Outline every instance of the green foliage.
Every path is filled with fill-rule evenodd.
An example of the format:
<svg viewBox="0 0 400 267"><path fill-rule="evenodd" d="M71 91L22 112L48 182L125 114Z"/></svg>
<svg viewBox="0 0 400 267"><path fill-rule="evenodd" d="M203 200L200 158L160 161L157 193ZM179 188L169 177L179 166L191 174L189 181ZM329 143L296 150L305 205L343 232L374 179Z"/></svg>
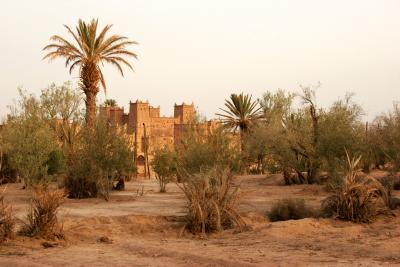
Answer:
<svg viewBox="0 0 400 267"><path fill-rule="evenodd" d="M230 100L225 100L225 105L226 109L219 109L224 113L217 113L216 115L222 117L221 121L224 127L235 132L239 129L240 133L240 137L241 149L242 153L245 149L245 142L248 136L249 131L253 125L262 118L261 108L259 105L258 101L253 101L251 95L245 95L242 93L240 94L231 94Z"/></svg>
<svg viewBox="0 0 400 267"><path fill-rule="evenodd" d="M345 148L352 153L359 153L365 151L365 135L364 126L361 120L362 111L361 107L352 101L352 95L348 95L343 99L338 100L329 109L318 108L316 104L315 93L311 87L301 87L303 93L295 96L300 97L301 107L294 108L293 101L295 95L279 90L276 94L266 93L260 103L266 116L264 121L259 124L259 129L250 132L249 140L254 139L252 146L250 142L249 151L256 155L262 155L260 151L264 152L264 158L275 161L280 169L284 174L285 184L302 183L314 183L319 182L319 174L322 169L328 171L331 177L337 177L340 168L345 160ZM260 143L257 149L257 139Z"/></svg>
<svg viewBox="0 0 400 267"><path fill-rule="evenodd" d="M250 172L257 174L263 174L267 167L267 158L266 158L269 154L269 145L271 141L271 131L267 128L261 123L254 124L254 126L246 137L243 148L244 148L243 153L246 159L252 166L252 168L250 168Z"/></svg>
<svg viewBox="0 0 400 267"><path fill-rule="evenodd" d="M67 177L65 181L65 185L69 193L69 197L78 198L95 197L99 195L108 200L109 192L112 187L112 180L120 178L122 175L134 172L133 159L133 151L131 143L128 137L123 132L125 130L109 126L105 120L98 118L93 128L85 128L80 136L78 148L75 152L67 169Z"/></svg>
<svg viewBox="0 0 400 267"><path fill-rule="evenodd" d="M66 82L61 85L57 85L53 83L46 88L41 91L40 100L40 104L43 111L45 117L50 120L59 120L71 122L72 121L78 121L82 119L82 97L80 92L76 89L74 89L71 82Z"/></svg>
<svg viewBox="0 0 400 267"><path fill-rule="evenodd" d="M66 159L69 159L75 148L78 137L80 125L83 118L82 95L77 89L73 88L71 83L67 82L65 84L59 85L52 84L41 92L40 101L43 112L45 117L57 136L62 145L64 155Z"/></svg>
<svg viewBox="0 0 400 267"><path fill-rule="evenodd" d="M320 116L319 143L317 148L318 150L318 156L324 160L324 165L325 169L329 170L331 175L335 177L337 169L346 164L346 150L353 154L359 154L363 151L365 131L363 122L361 120L361 116L363 112L361 107L352 101L352 95L348 94L345 98L337 101L327 110L322 111Z"/></svg>
<svg viewBox="0 0 400 267"><path fill-rule="evenodd" d="M47 163L49 155L57 146L55 133L50 127L48 122L45 118L39 102L34 96L28 95L20 89L20 99L16 106L11 108L11 113L8 118L2 133L5 150L8 156L11 167L17 171L24 181L25 185L30 186L44 180L47 175Z"/></svg>
<svg viewBox="0 0 400 267"><path fill-rule="evenodd" d="M9 157L8 155L3 153L0 150L0 185L4 183L15 182L17 182L17 172L10 164ZM1 147L1 142L0 145Z"/></svg>
<svg viewBox="0 0 400 267"><path fill-rule="evenodd" d="M292 220L296 220L315 216L315 212L309 207L305 205L304 199L283 199L276 202L273 206L271 210L267 215L271 222L280 221Z"/></svg>
<svg viewBox="0 0 400 267"><path fill-rule="evenodd" d="M375 156L378 160L377 164L381 164L386 160L391 162L396 170L400 169L400 108L397 104L393 106L393 110L376 118L374 122L371 127L369 134L372 135L370 139L374 140L374 144L378 149L374 150L381 153L379 158L379 154ZM384 156L385 160L381 160Z"/></svg>
<svg viewBox="0 0 400 267"><path fill-rule="evenodd" d="M264 127L265 136L270 136L262 143L267 144L267 149L269 156L279 164L281 169L285 175L285 180L287 184L298 183L313 183L317 181L316 176L321 164L317 155L318 133L318 123L319 119L315 102L313 98L313 91L309 88L302 88L304 93L301 96L304 106L296 110L292 107L294 95L280 90L276 94L266 93L260 102L266 116L265 122L260 124L260 127ZM295 177L291 174L295 172Z"/></svg>
<svg viewBox="0 0 400 267"><path fill-rule="evenodd" d="M112 99L106 99L104 103L104 106L111 107L116 107L117 105L117 104L116 100Z"/></svg>
<svg viewBox="0 0 400 267"><path fill-rule="evenodd" d="M228 109L220 109L223 113L216 114L222 117L222 121L226 126L235 130L240 129L241 132L246 132L250 127L251 123L258 120L261 116L260 112L260 108L257 101L252 101L252 96L242 94L231 94L230 99L225 101L225 107Z"/></svg>
<svg viewBox="0 0 400 267"><path fill-rule="evenodd" d="M286 92L280 88L276 93L267 92L263 94L263 97L259 101L261 107L264 114L265 120L270 123L278 121L279 122L286 118L291 114L292 106L294 98L294 94Z"/></svg>
<svg viewBox="0 0 400 267"><path fill-rule="evenodd" d="M241 167L240 152L233 135L222 128L208 129L206 124L200 122L190 125L186 130L177 146L177 167L178 171L185 171L189 173L197 173L204 172L211 169L215 166L220 166L237 172Z"/></svg>
<svg viewBox="0 0 400 267"><path fill-rule="evenodd" d="M177 166L176 155L174 151L166 147L158 149L154 152L154 157L152 163L153 170L155 171L157 180L158 180L160 188L160 192L166 192L166 185L176 176L177 170Z"/></svg>
<svg viewBox="0 0 400 267"><path fill-rule="evenodd" d="M85 102L86 106L86 121L90 128L96 119L96 97L99 91L99 85L101 85L106 93L106 84L102 70L104 63L108 63L117 68L123 77L123 71L122 64L132 69L132 65L127 61L126 57L132 57L137 58L136 54L126 49L126 46L137 43L129 40L125 37L114 34L109 35L109 31L112 25L105 26L102 30L98 29L98 20L93 19L87 23L80 19L75 32L69 27L64 25L68 32L73 37L71 41L68 41L59 35L53 35L51 38L51 43L42 49L47 52L43 59L52 60L56 58L65 58L65 66L69 68L70 74L75 68L79 68L80 81L79 85L86 96Z"/></svg>
<svg viewBox="0 0 400 267"><path fill-rule="evenodd" d="M65 158L63 152L59 149L55 150L53 150L49 155L48 162L47 160L48 170L48 174L51 175L59 174L63 172L65 168Z"/></svg>
<svg viewBox="0 0 400 267"><path fill-rule="evenodd" d="M73 145L77 134L77 126L82 117L81 110L82 106L80 93L73 89L71 83L65 83L60 86L52 84L41 92L40 99L19 89L20 97L17 103L11 107L9 115L2 133L1 148L5 155L1 169L2 174L11 175L14 169L23 179L26 185L30 186L39 182L45 181L47 174L57 174L63 172L66 156ZM60 151L60 142L64 151Z"/></svg>

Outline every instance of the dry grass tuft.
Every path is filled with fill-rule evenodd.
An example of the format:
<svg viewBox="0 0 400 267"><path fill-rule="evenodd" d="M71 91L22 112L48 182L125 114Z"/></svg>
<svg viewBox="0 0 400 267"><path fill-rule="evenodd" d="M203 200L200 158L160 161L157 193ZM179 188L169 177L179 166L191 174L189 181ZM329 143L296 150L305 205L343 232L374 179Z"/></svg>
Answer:
<svg viewBox="0 0 400 267"><path fill-rule="evenodd" d="M185 194L188 202L188 211L186 228L193 233L201 233L205 235L208 232L215 232L235 227L242 228L245 224L243 220L236 210L239 200L239 187L232 186L232 174L226 170L220 170L215 168L210 171L194 175L184 175L187 177L183 182L181 188Z"/></svg>
<svg viewBox="0 0 400 267"><path fill-rule="evenodd" d="M305 205L304 199L282 199L275 203L270 211L267 215L271 222L279 221L294 220L302 219L310 217L315 217L316 213L309 207Z"/></svg>
<svg viewBox="0 0 400 267"><path fill-rule="evenodd" d="M27 221L20 231L21 234L32 237L37 236L49 239L57 238L62 239L64 238L63 230L58 221L57 216L58 211L60 206L63 202L66 196L65 191L60 189L52 190L45 189L44 187L39 186L34 189L34 195L31 200L29 212L26 219Z"/></svg>
<svg viewBox="0 0 400 267"><path fill-rule="evenodd" d="M15 219L12 215L12 208L10 205L4 204L4 197L0 195L0 244L13 237L14 233L15 223Z"/></svg>
<svg viewBox="0 0 400 267"><path fill-rule="evenodd" d="M387 205L388 201L388 196L386 190L379 181L369 176L363 177L358 175L359 173L358 165L360 161L361 157L349 159L351 158L347 154L349 168L344 178L343 184L339 187L335 189L333 194L326 199L324 201L322 205L323 214L326 216L330 216L359 223L366 223L370 222L380 214L388 214L389 212Z"/></svg>

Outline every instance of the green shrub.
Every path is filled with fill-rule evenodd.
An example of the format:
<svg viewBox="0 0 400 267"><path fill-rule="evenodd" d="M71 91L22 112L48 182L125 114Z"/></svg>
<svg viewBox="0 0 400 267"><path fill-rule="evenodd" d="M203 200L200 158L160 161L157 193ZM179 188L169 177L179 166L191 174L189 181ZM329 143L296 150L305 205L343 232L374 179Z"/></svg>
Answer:
<svg viewBox="0 0 400 267"><path fill-rule="evenodd" d="M386 162L391 162L395 170L400 169L400 108L398 104L395 104L393 110L376 118L371 128L371 133L373 137L379 148L379 152L384 154Z"/></svg>
<svg viewBox="0 0 400 267"><path fill-rule="evenodd" d="M11 167L8 155L3 153L0 158L0 185L6 183L13 183L17 182L18 174L17 176L17 171L13 168Z"/></svg>
<svg viewBox="0 0 400 267"><path fill-rule="evenodd" d="M51 175L59 174L63 172L65 167L65 157L63 153L60 149L56 149L58 150L54 150L50 153L49 158L47 162L48 168L48 174Z"/></svg>
<svg viewBox="0 0 400 267"><path fill-rule="evenodd" d="M134 171L133 158L133 149L129 137L123 133L125 130L110 126L105 120L99 118L92 129L84 128L78 141L77 149L72 156L66 172L65 186L69 193L69 197L76 198L84 198L101 196L108 200L110 190L112 189L112 182Z"/></svg>
<svg viewBox="0 0 400 267"><path fill-rule="evenodd" d="M261 159L266 158L272 161L274 166L284 173L285 184L308 184L320 182L320 172L329 171L329 177L336 177L338 169L345 161L345 147L352 153L366 152L365 124L361 121L362 110L360 106L352 101L352 95L348 94L345 98L337 101L329 108L319 108L316 103L315 91L309 87L301 87L303 94L295 95L280 90L276 94L266 93L260 102L265 114L265 120L258 125L259 129L255 128L249 139L251 152L255 155L251 157L262 163ZM296 95L302 102L301 107L295 108L293 100Z"/></svg>
<svg viewBox="0 0 400 267"><path fill-rule="evenodd" d="M169 182L173 180L177 172L177 168L176 155L174 151L166 147L161 149L157 149L154 153L154 157L152 163L153 168L156 174L157 179L160 187L160 192L166 192L166 186Z"/></svg>
<svg viewBox="0 0 400 267"><path fill-rule="evenodd" d="M271 210L267 215L272 222L278 221L295 220L311 217L315 217L315 213L312 209L305 205L304 199L283 199L276 202L273 206Z"/></svg>
<svg viewBox="0 0 400 267"><path fill-rule="evenodd" d="M178 173L183 170L191 174L205 172L216 166L229 169L233 171L239 171L241 168L241 164L240 143L235 140L233 136L222 128L211 129L207 129L205 124L200 123L190 125L186 130L176 148L177 158L177 165Z"/></svg>
<svg viewBox="0 0 400 267"><path fill-rule="evenodd" d="M47 174L49 154L57 147L57 139L53 131L45 118L39 102L34 96L26 94L20 89L20 99L17 105L11 109L11 114L9 115L2 132L3 139L5 150L9 158L9 162L12 168L16 170L27 187L45 181Z"/></svg>

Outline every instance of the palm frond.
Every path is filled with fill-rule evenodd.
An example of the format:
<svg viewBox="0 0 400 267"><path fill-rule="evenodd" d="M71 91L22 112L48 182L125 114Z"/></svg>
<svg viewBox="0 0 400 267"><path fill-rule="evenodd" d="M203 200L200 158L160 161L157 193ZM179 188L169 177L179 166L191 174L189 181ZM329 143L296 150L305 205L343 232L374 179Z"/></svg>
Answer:
<svg viewBox="0 0 400 267"><path fill-rule="evenodd" d="M235 130L239 128L242 131L247 131L247 130L252 122L261 118L261 107L257 107L259 103L256 101L252 101L251 95L245 95L242 93L240 94L231 94L230 99L225 101L224 106L226 107L225 109L219 108L224 113L218 113L215 115L223 117L221 118L222 123L231 128Z"/></svg>
<svg viewBox="0 0 400 267"><path fill-rule="evenodd" d="M116 67L122 76L124 75L122 64L133 70L132 65L123 57L132 57L137 58L136 54L126 49L127 45L137 44L137 42L131 41L126 37L118 35L112 35L108 36L109 31L113 25L106 25L102 30L98 32L98 20L93 18L88 24L80 18L74 32L69 26L65 25L64 26L69 34L72 35L72 42L58 35L53 35L50 39L51 43L42 48L46 53L43 59L52 60L58 58L65 58L65 66L69 68L70 73L77 67L79 67L82 81L89 78L92 74L95 86L100 83L106 93L106 83L102 72L100 66L104 62L108 63ZM82 72L83 68L86 71Z"/></svg>

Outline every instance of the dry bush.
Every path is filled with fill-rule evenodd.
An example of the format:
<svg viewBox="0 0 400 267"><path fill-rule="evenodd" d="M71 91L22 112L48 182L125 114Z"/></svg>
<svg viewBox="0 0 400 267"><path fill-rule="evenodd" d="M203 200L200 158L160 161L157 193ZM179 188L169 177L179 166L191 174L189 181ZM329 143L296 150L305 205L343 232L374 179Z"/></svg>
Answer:
<svg viewBox="0 0 400 267"><path fill-rule="evenodd" d="M304 199L282 199L275 203L270 211L267 215L272 222L278 221L295 220L311 217L315 217L315 212L309 207L305 205Z"/></svg>
<svg viewBox="0 0 400 267"><path fill-rule="evenodd" d="M349 159L351 158L347 155L348 163L349 167L341 185L335 189L332 195L325 199L322 205L322 211L324 216L334 216L338 218L359 223L366 223L370 222L380 214L388 214L388 196L386 190L379 181L369 176L360 176L358 167L361 157Z"/></svg>
<svg viewBox="0 0 400 267"><path fill-rule="evenodd" d="M26 221L20 232L23 236L24 235L32 237L37 236L52 239L56 237L59 238L64 238L62 227L60 225L57 218L57 214L60 206L63 202L66 196L65 191L60 189L54 190L49 190L39 186L34 188L34 195L31 200L29 213L26 218Z"/></svg>
<svg viewBox="0 0 400 267"><path fill-rule="evenodd" d="M4 197L0 195L0 244L2 243L13 236L14 232L15 224L15 219L12 215L12 208L10 205L4 204Z"/></svg>
<svg viewBox="0 0 400 267"><path fill-rule="evenodd" d="M214 232L235 227L241 228L245 225L243 220L236 210L239 199L239 187L232 186L232 174L226 169L221 170L213 167L209 172L192 175L187 174L182 184L181 188L185 194L188 204L188 211L186 228L193 233L199 233Z"/></svg>

